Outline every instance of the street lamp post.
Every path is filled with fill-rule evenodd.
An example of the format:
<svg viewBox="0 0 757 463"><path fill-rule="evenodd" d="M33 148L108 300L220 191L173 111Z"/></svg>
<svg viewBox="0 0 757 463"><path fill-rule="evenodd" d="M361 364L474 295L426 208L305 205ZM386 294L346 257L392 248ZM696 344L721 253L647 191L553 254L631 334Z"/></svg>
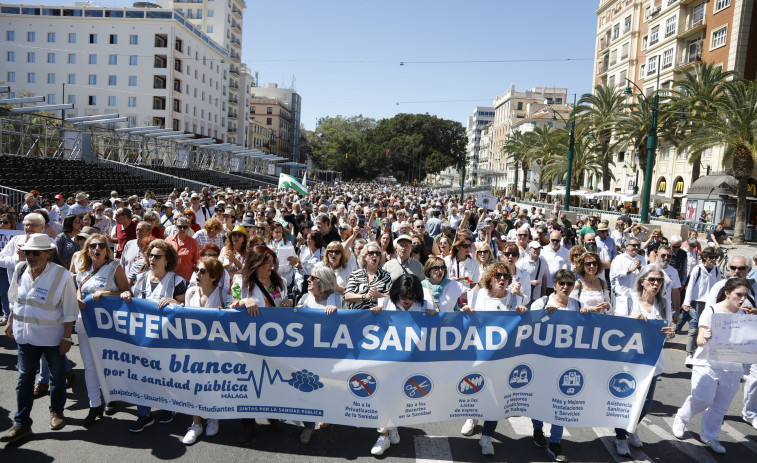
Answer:
<svg viewBox="0 0 757 463"><path fill-rule="evenodd" d="M569 212L570 193L574 155L575 143L575 120L576 98L577 94L574 93L574 101L571 116L572 120L569 135L568 162L567 179L566 184L564 204L564 209ZM553 110L553 119L557 119L554 115L558 115L560 114ZM565 121L564 117L560 116L564 123Z"/></svg>
<svg viewBox="0 0 757 463"><path fill-rule="evenodd" d="M467 157L467 149L465 154L464 152L461 176L460 202L462 204L464 201L464 188L466 171Z"/></svg>
<svg viewBox="0 0 757 463"><path fill-rule="evenodd" d="M649 224L649 208L652 180L652 172L654 167L655 153L657 145L657 132L659 99L659 83L660 77L661 55L657 55L656 60L657 70L656 89L653 102L651 126L647 144L647 160L646 169L644 175L644 186L642 192L642 200L640 217L642 223ZM635 86L639 90L642 97L646 100L642 90L632 81L626 78L626 80ZM630 93L630 88L626 88L626 93Z"/></svg>

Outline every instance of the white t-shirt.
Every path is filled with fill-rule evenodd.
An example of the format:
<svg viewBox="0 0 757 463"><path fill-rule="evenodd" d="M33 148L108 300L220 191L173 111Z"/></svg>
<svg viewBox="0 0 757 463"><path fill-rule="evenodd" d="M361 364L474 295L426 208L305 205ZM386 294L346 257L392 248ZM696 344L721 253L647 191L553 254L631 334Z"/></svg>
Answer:
<svg viewBox="0 0 757 463"><path fill-rule="evenodd" d="M514 295L508 291L505 297L497 298L490 296L487 290L480 288L470 291L469 298L469 306L475 311L513 311L519 305L524 305L523 300L520 296Z"/></svg>
<svg viewBox="0 0 757 463"><path fill-rule="evenodd" d="M330 294L324 302L320 303L316 302L315 298L309 291L302 299L297 305L302 305L307 308L316 308L320 309L325 310L327 306L331 306L332 305L337 307L337 309L342 309L342 304L343 300L342 295L338 293L334 293Z"/></svg>
<svg viewBox="0 0 757 463"><path fill-rule="evenodd" d="M701 358L701 355L704 348L703 346L698 346L693 357L693 366L708 366L711 368L726 371L743 371L743 363L718 361ZM712 327L712 317L714 313L730 313L719 309L717 305L711 308L707 308L699 315L699 327Z"/></svg>
<svg viewBox="0 0 757 463"><path fill-rule="evenodd" d="M643 309L638 301L635 297L632 297L631 307L629 317L634 317L642 313L649 319L656 320L665 320L668 325L672 321L672 315L670 309L668 308L665 319L663 318L659 310L659 307L655 299L651 312L647 312ZM656 364L654 374L656 376L662 374L665 370L666 363L664 353L662 350Z"/></svg>
<svg viewBox="0 0 757 463"><path fill-rule="evenodd" d="M556 252L549 246L543 248L541 255L541 257L545 258L549 268L547 275L547 288L553 288L552 276L559 270L563 268L571 269L569 258L569 252L565 247L561 246Z"/></svg>
<svg viewBox="0 0 757 463"><path fill-rule="evenodd" d="M399 311L409 311L418 312L430 310L435 311L434 307L428 300L424 300L423 303L414 302L409 309L405 310L404 307L395 305L390 299L389 297L385 297L378 300L378 305L382 307L382 310Z"/></svg>
<svg viewBox="0 0 757 463"><path fill-rule="evenodd" d="M531 306L531 310L540 310L547 306L550 303L559 307L558 311L559 310L565 310L580 311L581 305L579 301L569 296L568 304L566 308L560 307L554 300L554 294L551 295L543 297L536 300Z"/></svg>
<svg viewBox="0 0 757 463"><path fill-rule="evenodd" d="M435 304L430 288L430 284L427 280L423 280L422 285L425 299L434 307L438 306L440 312L451 312L453 311L459 297L470 289L467 286L455 280L449 280L447 284L444 287L437 303Z"/></svg>

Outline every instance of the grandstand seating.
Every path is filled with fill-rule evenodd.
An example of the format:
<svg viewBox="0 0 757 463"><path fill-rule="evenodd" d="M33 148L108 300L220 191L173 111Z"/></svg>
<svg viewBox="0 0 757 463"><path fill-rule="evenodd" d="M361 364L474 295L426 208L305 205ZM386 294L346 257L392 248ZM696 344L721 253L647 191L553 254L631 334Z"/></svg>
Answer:
<svg viewBox="0 0 757 463"><path fill-rule="evenodd" d="M85 163L79 160L65 160L58 158L40 158L9 155L0 155L0 185L23 191L37 190L45 197L51 197L59 193L67 197L78 191L86 191L94 199L108 198L112 190L118 191L121 197L136 194L140 196L147 190L153 190L158 196L167 195L173 190L174 186L167 182L148 180L132 176L124 172L118 172L110 168Z"/></svg>
<svg viewBox="0 0 757 463"><path fill-rule="evenodd" d="M230 188L243 190L250 189L256 189L260 186L268 186L269 181L265 183L250 177L250 181L245 181L239 178L231 177L215 170L200 168L184 168L153 165L139 165L141 167L187 179L210 184L224 188Z"/></svg>

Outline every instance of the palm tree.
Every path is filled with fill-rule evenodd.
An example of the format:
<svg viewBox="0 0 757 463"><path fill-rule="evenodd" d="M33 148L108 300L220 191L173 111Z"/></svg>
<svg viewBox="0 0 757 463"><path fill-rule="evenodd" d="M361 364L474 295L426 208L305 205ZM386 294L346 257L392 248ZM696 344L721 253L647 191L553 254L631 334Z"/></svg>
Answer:
<svg viewBox="0 0 757 463"><path fill-rule="evenodd" d="M708 112L700 111L695 114L695 123L698 128L681 141L680 148L700 153L706 149L718 146L725 146L723 166L732 165L732 175L737 179L737 208L733 242L738 245L744 242L747 217L746 193L748 180L752 174L755 164L755 154L757 150L757 82L751 81L740 80L725 82L721 97L712 101Z"/></svg>
<svg viewBox="0 0 757 463"><path fill-rule="evenodd" d="M600 143L585 127L576 132L575 137L574 152L572 169L571 190L575 191L581 187L586 174L593 175L597 178L603 174L602 159L598 154L600 150ZM565 133L560 135L561 151L550 156L544 170L545 177L551 180L561 180L567 176L568 166L567 152L569 143L569 134L567 129L558 129Z"/></svg>
<svg viewBox="0 0 757 463"><path fill-rule="evenodd" d="M625 96L619 87L603 85L596 85L593 93L582 94L578 105L591 105L587 107L577 108L588 117L590 126L594 127L603 172L610 172L610 166L612 159L611 143L614 123L616 118L626 107ZM609 190L611 177L607 175L602 175L603 190Z"/></svg>
<svg viewBox="0 0 757 463"><path fill-rule="evenodd" d="M544 174L545 168L552 160L552 156L561 154L564 156L568 149L563 149L564 141L566 134L565 130L559 130L549 125L536 126L533 131L528 133L527 137L529 144L529 154L533 162L535 162L540 166L539 189L541 189L543 182L545 178ZM550 178L548 189L551 189L551 180Z"/></svg>
<svg viewBox="0 0 757 463"><path fill-rule="evenodd" d="M519 176L519 167L523 167L523 182L521 195L525 195L526 181L526 174L530 166L530 160L528 150L527 138L521 131L517 131L510 134L502 146L501 151L505 156L515 164L514 193L517 192Z"/></svg>
<svg viewBox="0 0 757 463"><path fill-rule="evenodd" d="M708 111L715 100L721 97L724 89L724 83L738 75L735 71L723 72L721 67L701 62L695 65L693 72L687 69L683 70L681 79L674 82L673 87L677 90L673 90L674 96L671 101L676 110L688 115L692 122L698 121L697 114ZM692 183L700 176L701 164L701 152L690 152L689 161L692 165ZM688 123L686 132L700 129Z"/></svg>

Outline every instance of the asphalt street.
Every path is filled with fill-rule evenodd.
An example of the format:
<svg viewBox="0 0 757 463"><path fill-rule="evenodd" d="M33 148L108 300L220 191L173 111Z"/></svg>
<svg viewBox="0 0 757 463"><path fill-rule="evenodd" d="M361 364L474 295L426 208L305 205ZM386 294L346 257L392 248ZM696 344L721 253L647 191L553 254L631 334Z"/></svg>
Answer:
<svg viewBox="0 0 757 463"><path fill-rule="evenodd" d="M38 398L32 413L34 436L19 443L7 445L0 452L0 461L29 463L54 461L69 462L115 461L119 463L165 460L198 461L251 461L312 463L343 460L368 461L379 459L389 462L479 462L483 461L536 462L551 461L545 450L532 444L530 419L512 418L500 422L494 437L495 457L482 456L479 445L480 425L472 437L460 435L462 420L427 424L410 428L400 428L401 443L392 446L382 457L372 457L370 450L377 437L376 430L333 425L317 430L309 446L299 443L301 427L288 421L283 430L276 432L262 419L253 443L244 446L235 441L241 427L238 420L222 420L219 434L211 438L203 436L192 446L183 445L181 440L191 422L191 417L179 415L169 424L156 424L137 435L126 431L136 417L136 407L120 403L116 414L98 421L88 430L79 425L88 412L81 359L78 344L72 348L70 358L74 361L77 380L68 392L66 409L67 425L60 432L48 429L49 397ZM615 462L632 461L724 463L757 461L757 430L741 419L742 391L736 396L725 419L720 438L727 451L727 455L717 455L698 441L700 417L689 425L686 439L678 440L673 437L671 427L673 416L690 391L690 370L683 365L685 332L666 346L667 371L658 384L652 413L640 425L638 433L645 444L641 450L632 449L633 458L618 457L614 451L614 432L609 428L567 428L563 438L563 450L572 462ZM14 341L0 335L0 434L10 428L15 411L16 353Z"/></svg>

